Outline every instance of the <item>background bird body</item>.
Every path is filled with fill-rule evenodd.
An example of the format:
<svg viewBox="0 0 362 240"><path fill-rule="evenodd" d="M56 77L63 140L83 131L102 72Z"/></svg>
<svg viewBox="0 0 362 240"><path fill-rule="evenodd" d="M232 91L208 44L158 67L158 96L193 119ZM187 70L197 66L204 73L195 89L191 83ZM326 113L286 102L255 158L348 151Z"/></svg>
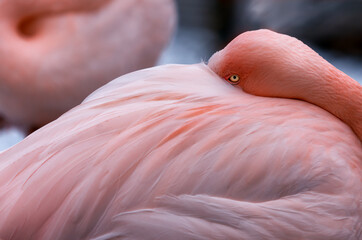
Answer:
<svg viewBox="0 0 362 240"><path fill-rule="evenodd" d="M111 1L63 1L59 3L55 1L38 1L0 1L0 14L2 21L0 28L2 41L0 45L0 77L1 81L0 96L0 114L8 121L25 126L41 126L53 120L72 107L78 104L93 91L113 79L123 74L154 65L161 51L170 38L175 22L175 12L173 0Z"/></svg>
<svg viewBox="0 0 362 240"><path fill-rule="evenodd" d="M83 103L29 136L19 144L0 154L0 239L66 239L282 239L357 239L361 234L361 169L362 149L361 144L350 128L333 115L314 105L297 100L260 97L247 94L226 84L204 64L194 65L168 65L131 73L109 83L90 95Z"/></svg>

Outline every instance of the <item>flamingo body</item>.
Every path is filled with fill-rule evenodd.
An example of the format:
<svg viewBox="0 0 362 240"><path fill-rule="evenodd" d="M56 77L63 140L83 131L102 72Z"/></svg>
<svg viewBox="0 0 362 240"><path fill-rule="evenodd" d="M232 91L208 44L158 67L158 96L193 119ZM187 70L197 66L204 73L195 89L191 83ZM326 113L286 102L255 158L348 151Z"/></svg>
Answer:
<svg viewBox="0 0 362 240"><path fill-rule="evenodd" d="M113 79L123 74L143 68L153 66L156 62L161 51L170 38L175 22L175 12L173 0L146 0L136 1L130 0L114 1L62 1L62 2L42 0L32 1L15 1L1 0L0 5L0 34L1 38L0 49L0 113L7 121L24 126L41 126L53 120L69 109L78 104L93 91Z"/></svg>
<svg viewBox="0 0 362 240"><path fill-rule="evenodd" d="M35 239L222 239L356 239L361 238L362 148L360 141L348 126L330 113L314 105L299 100L261 97L248 94L224 82L204 64L192 65L167 65L134 72L114 80L92 94L82 103L46 126L33 133L20 143L0 154L0 238L8 240Z"/></svg>

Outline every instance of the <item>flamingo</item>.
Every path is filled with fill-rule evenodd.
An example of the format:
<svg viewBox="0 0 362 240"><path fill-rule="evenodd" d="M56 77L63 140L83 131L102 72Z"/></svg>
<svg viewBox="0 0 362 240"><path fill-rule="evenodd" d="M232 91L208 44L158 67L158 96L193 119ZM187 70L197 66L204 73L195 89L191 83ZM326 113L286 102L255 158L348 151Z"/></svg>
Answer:
<svg viewBox="0 0 362 240"><path fill-rule="evenodd" d="M219 76L226 70L215 66L229 60L222 54L240 56L237 46L233 51L221 51L211 58L208 66L202 63L191 65L167 65L150 68L127 74L105 85L87 97L82 103L33 133L16 145L0 154L0 238L4 240L87 239L99 240L110 239L346 239L360 239L362 235L361 180L362 158L362 147L355 130L325 109L309 102L289 98L257 96L231 86ZM269 41L271 32L266 31L242 34L236 42L254 35ZM287 49L285 57L293 57L294 40L278 42ZM267 55L255 63L268 64ZM303 61L300 56L296 55L294 61ZM242 79L242 72L235 68L237 74ZM281 67L280 72L294 69ZM273 32L274 37L285 37ZM229 61L231 67L236 63Z"/></svg>
<svg viewBox="0 0 362 240"><path fill-rule="evenodd" d="M93 91L113 79L123 74L154 65L170 37L175 24L175 7L173 0L123 0L61 1L51 0L24 1L0 0L0 113L5 121L27 128L37 128L55 119L68 110L78 104Z"/></svg>
<svg viewBox="0 0 362 240"><path fill-rule="evenodd" d="M258 96L291 98L300 99L316 105L328 111L339 118L352 128L362 142L362 86L356 81L329 63L302 42L294 38L287 35L279 34L269 30L262 29L258 31L251 31L240 35L221 51L214 54L209 61L209 65L219 76L247 92Z"/></svg>

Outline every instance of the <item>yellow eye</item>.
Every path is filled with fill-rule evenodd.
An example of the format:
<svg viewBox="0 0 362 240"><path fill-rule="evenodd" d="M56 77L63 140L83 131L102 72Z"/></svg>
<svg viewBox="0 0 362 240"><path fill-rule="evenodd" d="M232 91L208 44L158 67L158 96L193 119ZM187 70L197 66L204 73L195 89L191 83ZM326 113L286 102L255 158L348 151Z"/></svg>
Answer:
<svg viewBox="0 0 362 240"><path fill-rule="evenodd" d="M231 75L228 79L230 82L236 84L234 83L238 83L239 79L240 79L238 75Z"/></svg>

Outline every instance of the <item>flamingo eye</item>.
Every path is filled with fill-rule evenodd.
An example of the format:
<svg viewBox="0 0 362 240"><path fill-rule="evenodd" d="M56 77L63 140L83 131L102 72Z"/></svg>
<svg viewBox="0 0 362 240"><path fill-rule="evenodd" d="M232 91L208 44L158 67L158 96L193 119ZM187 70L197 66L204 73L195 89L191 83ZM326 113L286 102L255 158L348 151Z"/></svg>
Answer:
<svg viewBox="0 0 362 240"><path fill-rule="evenodd" d="M238 83L240 79L238 75L232 75L227 79L233 84L237 84Z"/></svg>

